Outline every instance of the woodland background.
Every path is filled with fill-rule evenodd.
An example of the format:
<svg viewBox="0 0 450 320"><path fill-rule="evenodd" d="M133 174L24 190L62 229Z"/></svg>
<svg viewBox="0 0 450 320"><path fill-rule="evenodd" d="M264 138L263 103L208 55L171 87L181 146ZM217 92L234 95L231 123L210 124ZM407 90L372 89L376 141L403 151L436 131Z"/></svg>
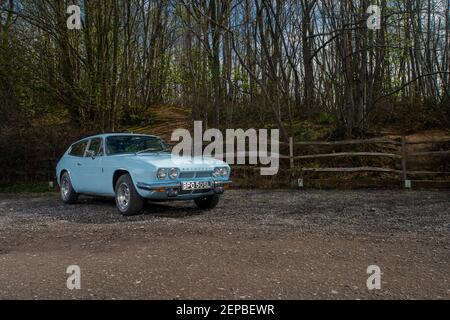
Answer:
<svg viewBox="0 0 450 320"><path fill-rule="evenodd" d="M178 127L189 127L193 120L203 120L206 127L225 128L279 128L283 141L290 136L304 140L317 139L326 140L378 136L390 133L405 134L434 129L448 134L450 126L449 58L450 40L450 0L230 0L78 0L0 0L0 169L0 185L12 185L18 182L50 179L57 159L73 140L92 133L118 131L138 131L164 135ZM82 12L82 29L73 31L67 28L67 7L71 4L79 5ZM374 3L382 8L381 30L367 29L367 8Z"/></svg>

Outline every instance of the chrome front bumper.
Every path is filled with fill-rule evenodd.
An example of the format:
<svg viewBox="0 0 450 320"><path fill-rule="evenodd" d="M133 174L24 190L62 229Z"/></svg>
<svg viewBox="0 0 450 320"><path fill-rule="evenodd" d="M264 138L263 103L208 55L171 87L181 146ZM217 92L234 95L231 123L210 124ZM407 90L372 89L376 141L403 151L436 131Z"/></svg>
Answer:
<svg viewBox="0 0 450 320"><path fill-rule="evenodd" d="M168 196L175 197L179 194L172 191L181 191L182 182L168 182L148 183L138 182L136 186L140 189L148 191L157 191L163 190L167 192ZM205 189L205 191L214 190L215 193L220 194L224 192L225 187L233 184L232 180L209 180L212 184L212 189Z"/></svg>

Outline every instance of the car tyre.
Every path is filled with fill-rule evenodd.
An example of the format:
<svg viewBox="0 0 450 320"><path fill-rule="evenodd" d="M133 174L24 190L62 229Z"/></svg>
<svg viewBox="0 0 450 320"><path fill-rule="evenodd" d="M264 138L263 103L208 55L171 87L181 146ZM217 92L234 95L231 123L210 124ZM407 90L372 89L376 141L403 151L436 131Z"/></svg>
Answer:
<svg viewBox="0 0 450 320"><path fill-rule="evenodd" d="M74 189L72 185L70 177L68 173L69 172L64 172L62 176L61 175L60 186L60 193L62 201L67 204L71 204L76 203L78 199L78 195Z"/></svg>
<svg viewBox="0 0 450 320"><path fill-rule="evenodd" d="M198 208L200 209L207 210L215 208L219 201L219 195L215 194L216 195L208 196L203 198L195 199L194 201Z"/></svg>
<svg viewBox="0 0 450 320"><path fill-rule="evenodd" d="M144 202L142 197L138 193L135 188L130 175L126 174L119 177L115 187L115 199L116 205L120 213L125 216L130 216L135 215L141 212L143 207Z"/></svg>

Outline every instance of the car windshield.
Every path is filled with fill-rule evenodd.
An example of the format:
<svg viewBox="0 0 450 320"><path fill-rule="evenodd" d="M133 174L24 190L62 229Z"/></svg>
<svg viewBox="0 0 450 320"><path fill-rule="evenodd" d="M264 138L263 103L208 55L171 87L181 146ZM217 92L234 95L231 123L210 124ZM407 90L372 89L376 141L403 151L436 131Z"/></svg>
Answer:
<svg viewBox="0 0 450 320"><path fill-rule="evenodd" d="M127 154L131 153L158 152L162 152L168 150L165 144L160 138L151 136L142 136L124 135L122 136L111 136L106 139L106 151L108 155Z"/></svg>

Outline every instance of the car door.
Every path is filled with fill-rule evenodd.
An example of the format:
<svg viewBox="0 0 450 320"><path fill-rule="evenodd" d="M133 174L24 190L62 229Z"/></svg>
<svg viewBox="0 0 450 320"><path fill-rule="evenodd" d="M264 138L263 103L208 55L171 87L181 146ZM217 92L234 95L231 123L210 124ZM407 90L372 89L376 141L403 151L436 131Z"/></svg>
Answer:
<svg viewBox="0 0 450 320"><path fill-rule="evenodd" d="M102 165L104 152L103 151L103 140L100 136L95 138L91 138L90 140L82 161L81 166L82 167L81 174L85 188L84 192L89 194L100 195L105 194L103 171Z"/></svg>
<svg viewBox="0 0 450 320"><path fill-rule="evenodd" d="M72 185L77 193L81 193L85 192L86 185L85 184L85 180L83 177L83 165L85 152L89 142L90 141L86 139L76 143L72 146L67 158L68 164L68 168Z"/></svg>

